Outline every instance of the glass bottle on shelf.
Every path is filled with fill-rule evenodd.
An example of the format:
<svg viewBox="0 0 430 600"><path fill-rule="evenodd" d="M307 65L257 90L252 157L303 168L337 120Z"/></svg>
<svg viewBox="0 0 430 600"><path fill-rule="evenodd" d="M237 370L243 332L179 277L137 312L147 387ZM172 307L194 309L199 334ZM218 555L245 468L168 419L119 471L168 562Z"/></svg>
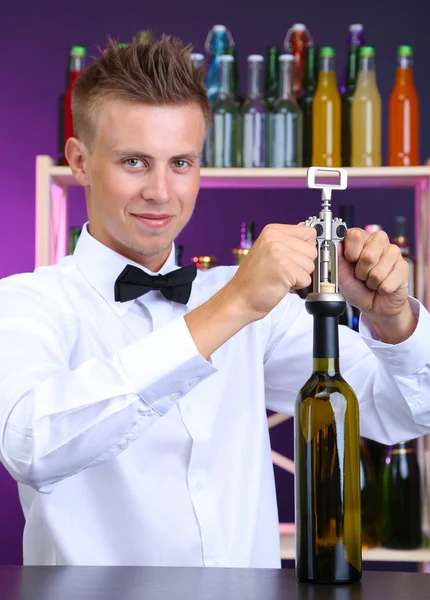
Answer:
<svg viewBox="0 0 430 600"><path fill-rule="evenodd" d="M301 110L293 93L292 85L293 79L293 63L294 57L290 54L284 54L279 57L280 71L279 96L275 102L274 109L269 118L270 124L270 167L280 168L287 167L300 167L302 163L302 115Z"/></svg>
<svg viewBox="0 0 430 600"><path fill-rule="evenodd" d="M403 216L396 216L394 220L391 242L399 247L403 257L409 265L410 272L409 285L409 295L415 298L416 288L416 263L415 258L411 255L409 245L407 229L407 219Z"/></svg>
<svg viewBox="0 0 430 600"><path fill-rule="evenodd" d="M381 540L384 547L407 550L418 548L421 544L422 539L421 520L421 504L420 473L415 448L415 441L406 441L390 447L387 454L382 474L381 515Z"/></svg>
<svg viewBox="0 0 430 600"><path fill-rule="evenodd" d="M241 126L241 144L242 148L241 155L242 160L241 163L243 167L266 167L266 107L262 92L261 85L263 62L263 56L259 55L250 55L248 58L248 92L247 97L242 107L240 120Z"/></svg>
<svg viewBox="0 0 430 600"><path fill-rule="evenodd" d="M350 45L348 52L347 73L345 90L342 95L341 100L341 142L342 164L343 167L351 166L352 156L352 104L356 86L356 82L358 70L359 54L360 47L354 45Z"/></svg>
<svg viewBox="0 0 430 600"><path fill-rule="evenodd" d="M242 222L241 225L240 240L240 244L239 248L234 248L232 252L235 260L235 264L239 266L243 259L249 252L255 240L255 226L253 222Z"/></svg>
<svg viewBox="0 0 430 600"><path fill-rule="evenodd" d="M360 441L360 479L361 501L362 549L369 549L380 545L380 537L379 533L380 527L380 515L379 488L373 463L366 445L362 438Z"/></svg>
<svg viewBox="0 0 430 600"><path fill-rule="evenodd" d="M71 47L69 54L69 63L67 88L64 94L60 99L60 129L59 134L60 144L60 149L59 164L68 165L64 152L64 147L66 142L70 137L74 137L72 110L72 93L75 82L85 70L86 48L78 45Z"/></svg>
<svg viewBox="0 0 430 600"><path fill-rule="evenodd" d="M317 48L314 46L307 46L306 53L305 70L303 88L303 93L299 99L299 105L302 111L303 131L303 166L308 167L312 166L312 122L313 104L316 88L318 69L318 63Z"/></svg>
<svg viewBox="0 0 430 600"><path fill-rule="evenodd" d="M214 103L211 132L211 145L213 156L213 161L212 166L217 167L237 167L238 147L237 140L238 110L233 94L232 83L232 71L234 59L231 55L223 55L219 57L220 77L220 83L219 92Z"/></svg>
<svg viewBox="0 0 430 600"><path fill-rule="evenodd" d="M267 53L266 75L265 92L265 97L267 109L269 111L273 110L274 104L278 96L279 68L279 58L280 52L278 46L269 46Z"/></svg>

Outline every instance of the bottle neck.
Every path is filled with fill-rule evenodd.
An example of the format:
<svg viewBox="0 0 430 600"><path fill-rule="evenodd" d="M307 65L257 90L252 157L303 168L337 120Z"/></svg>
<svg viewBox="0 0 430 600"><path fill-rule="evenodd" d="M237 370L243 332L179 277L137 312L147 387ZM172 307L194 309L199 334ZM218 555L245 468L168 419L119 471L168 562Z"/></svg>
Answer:
<svg viewBox="0 0 430 600"><path fill-rule="evenodd" d="M262 62L258 61L250 61L248 68L248 97L257 97L261 96L261 89L262 67Z"/></svg>
<svg viewBox="0 0 430 600"><path fill-rule="evenodd" d="M314 47L308 47L306 54L306 66L304 78L304 88L305 92L311 92L315 90L316 84L316 53Z"/></svg>
<svg viewBox="0 0 430 600"><path fill-rule="evenodd" d="M286 60L280 62L279 85L279 97L285 99L289 99L293 97L292 84L293 86L293 65L292 61Z"/></svg>
<svg viewBox="0 0 430 600"><path fill-rule="evenodd" d="M348 53L347 76L346 86L348 90L352 90L355 88L358 70L359 56L359 48L356 46L350 46Z"/></svg>
<svg viewBox="0 0 430 600"><path fill-rule="evenodd" d="M406 86L414 87L414 78L411 59L408 57L399 57L398 66L396 71L395 80L395 85Z"/></svg>
<svg viewBox="0 0 430 600"><path fill-rule="evenodd" d="M84 57L71 56L70 58L69 65L69 72L79 71L80 72L84 70L84 64L85 60Z"/></svg>
<svg viewBox="0 0 430 600"><path fill-rule="evenodd" d="M314 356L313 363L313 372L316 373L322 373L320 372L326 373L331 376L339 375L340 373L339 358L315 358Z"/></svg>
<svg viewBox="0 0 430 600"><path fill-rule="evenodd" d="M233 92L233 63L229 61L220 61L220 83L219 92L225 96L230 96Z"/></svg>
<svg viewBox="0 0 430 600"><path fill-rule="evenodd" d="M333 72L334 74L335 66L334 57L326 57L324 56L320 58L320 72L325 73Z"/></svg>
<svg viewBox="0 0 430 600"><path fill-rule="evenodd" d="M358 78L363 81L376 82L376 78L375 63L374 57L363 56L365 57L360 57Z"/></svg>
<svg viewBox="0 0 430 600"><path fill-rule="evenodd" d="M273 90L277 88L279 75L278 74L278 64L279 52L277 48L274 48L269 50L267 69L266 76L266 92L269 93Z"/></svg>
<svg viewBox="0 0 430 600"><path fill-rule="evenodd" d="M314 361L322 360L325 361L329 360L338 361L339 359L339 340L338 336L339 320L338 315L328 314L314 314L313 339L313 353Z"/></svg>

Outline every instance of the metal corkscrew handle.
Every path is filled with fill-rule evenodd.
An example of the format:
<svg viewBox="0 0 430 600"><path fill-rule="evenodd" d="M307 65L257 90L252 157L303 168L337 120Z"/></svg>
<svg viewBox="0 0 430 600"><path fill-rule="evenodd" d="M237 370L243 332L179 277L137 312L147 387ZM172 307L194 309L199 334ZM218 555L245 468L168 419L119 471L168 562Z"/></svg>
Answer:
<svg viewBox="0 0 430 600"><path fill-rule="evenodd" d="M346 223L339 218L334 218L331 209L331 194L333 189L343 190L347 188L347 172L343 169L315 167L310 167L307 171L307 186L312 189L322 189L321 197L322 203L321 210L318 217L314 216L306 220L305 225L316 228L318 254L315 263L313 282L313 294L320 295L315 300L321 300L325 298L320 294L338 294L338 244L345 238L347 229ZM317 172L326 172L330 174L337 174L339 178L339 184L317 184L315 180Z"/></svg>

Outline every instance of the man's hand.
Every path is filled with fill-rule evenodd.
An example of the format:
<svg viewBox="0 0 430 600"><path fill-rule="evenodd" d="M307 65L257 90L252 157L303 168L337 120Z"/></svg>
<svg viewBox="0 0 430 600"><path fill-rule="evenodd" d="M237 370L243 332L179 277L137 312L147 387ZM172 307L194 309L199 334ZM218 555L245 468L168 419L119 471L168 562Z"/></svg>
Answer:
<svg viewBox="0 0 430 600"><path fill-rule="evenodd" d="M388 343L398 343L406 339L412 334L416 326L416 319L412 312L408 299L409 265L403 258L399 248L390 242L386 233L381 231L370 234L361 229L353 228L348 231L345 239L339 250L339 289L349 303L359 309L372 323L382 340Z"/></svg>

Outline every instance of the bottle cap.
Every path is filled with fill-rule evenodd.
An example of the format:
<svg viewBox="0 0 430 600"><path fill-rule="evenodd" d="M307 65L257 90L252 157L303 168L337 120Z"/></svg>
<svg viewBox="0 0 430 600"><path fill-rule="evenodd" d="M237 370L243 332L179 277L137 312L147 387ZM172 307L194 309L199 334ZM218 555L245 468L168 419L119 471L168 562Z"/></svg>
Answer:
<svg viewBox="0 0 430 600"><path fill-rule="evenodd" d="M322 47L320 51L320 56L326 58L324 57L330 58L335 57L335 51L333 47Z"/></svg>
<svg viewBox="0 0 430 600"><path fill-rule="evenodd" d="M375 51L373 47L368 46L364 46L360 48L360 57L374 57L375 55Z"/></svg>
<svg viewBox="0 0 430 600"><path fill-rule="evenodd" d="M85 57L86 55L86 48L82 46L73 46L70 50L70 55L74 57Z"/></svg>
<svg viewBox="0 0 430 600"><path fill-rule="evenodd" d="M234 62L234 58L232 55L224 54L219 57L219 61L222 62L232 63Z"/></svg>
<svg viewBox="0 0 430 600"><path fill-rule="evenodd" d="M293 24L291 28L292 31L305 31L306 29L306 28L305 24L301 23L295 23L297 24Z"/></svg>
<svg viewBox="0 0 430 600"><path fill-rule="evenodd" d="M213 32L225 32L226 30L226 26L222 25L214 25L212 29Z"/></svg>
<svg viewBox="0 0 430 600"><path fill-rule="evenodd" d="M281 54L278 60L281 62L285 61L290 62L294 61L294 56L291 54Z"/></svg>
<svg viewBox="0 0 430 600"><path fill-rule="evenodd" d="M125 48L129 46L129 44L124 42L119 42L117 45L118 48Z"/></svg>
<svg viewBox="0 0 430 600"><path fill-rule="evenodd" d="M360 32L364 29L362 24L357 23L355 24L351 24L349 27L349 31L352 32Z"/></svg>
<svg viewBox="0 0 430 600"><path fill-rule="evenodd" d="M410 46L406 45L402 45L398 47L397 51L397 55L400 56L412 56L413 54L413 48Z"/></svg>
<svg viewBox="0 0 430 600"><path fill-rule="evenodd" d="M248 62L263 62L264 60L263 56L262 55L254 54L253 55L249 55L247 59Z"/></svg>

